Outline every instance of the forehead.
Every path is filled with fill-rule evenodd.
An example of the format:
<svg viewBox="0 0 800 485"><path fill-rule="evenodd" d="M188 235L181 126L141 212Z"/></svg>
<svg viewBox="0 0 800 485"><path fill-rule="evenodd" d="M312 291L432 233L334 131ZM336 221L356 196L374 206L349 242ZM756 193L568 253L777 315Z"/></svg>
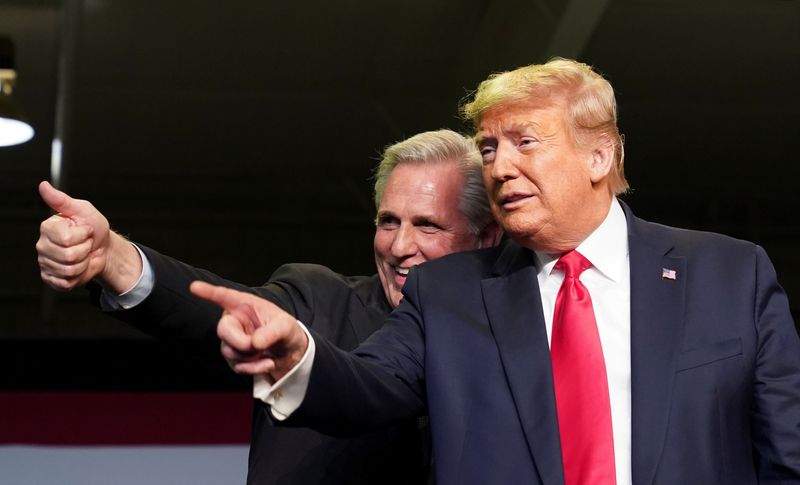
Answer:
<svg viewBox="0 0 800 485"><path fill-rule="evenodd" d="M463 183L463 176L454 162L441 162L439 163L405 163L397 165L388 176L379 210L400 210L401 208L431 211L439 211L456 207Z"/></svg>
<svg viewBox="0 0 800 485"><path fill-rule="evenodd" d="M494 138L501 135L520 131L530 128L539 130L563 125L567 118L567 105L560 97L549 96L551 97L534 97L525 102L503 104L487 110L480 118L476 135L477 143L486 138Z"/></svg>

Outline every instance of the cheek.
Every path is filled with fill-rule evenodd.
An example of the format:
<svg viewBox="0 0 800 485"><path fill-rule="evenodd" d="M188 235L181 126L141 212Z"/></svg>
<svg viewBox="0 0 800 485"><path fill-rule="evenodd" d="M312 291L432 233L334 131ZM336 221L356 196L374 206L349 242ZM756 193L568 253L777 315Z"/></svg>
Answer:
<svg viewBox="0 0 800 485"><path fill-rule="evenodd" d="M490 208L493 216L495 220L499 220L503 215L503 211L500 206L501 205L497 204L493 197L490 200Z"/></svg>
<svg viewBox="0 0 800 485"><path fill-rule="evenodd" d="M426 261L434 259L464 249L457 246L454 238L443 236L431 236L417 243L420 252Z"/></svg>
<svg viewBox="0 0 800 485"><path fill-rule="evenodd" d="M572 211L577 207L580 207L584 202L581 196L585 181L589 180L574 171L570 173L565 173L563 177L557 180L552 181L549 199L552 205L556 208Z"/></svg>
<svg viewBox="0 0 800 485"><path fill-rule="evenodd" d="M491 177L489 169L486 165L483 172L483 180L484 186L486 190L490 197L496 192L497 184L493 177Z"/></svg>
<svg viewBox="0 0 800 485"><path fill-rule="evenodd" d="M377 260L382 261L386 259L389 254L392 243L392 238L390 234L379 231L380 232L376 232L374 239L374 249L375 255Z"/></svg>

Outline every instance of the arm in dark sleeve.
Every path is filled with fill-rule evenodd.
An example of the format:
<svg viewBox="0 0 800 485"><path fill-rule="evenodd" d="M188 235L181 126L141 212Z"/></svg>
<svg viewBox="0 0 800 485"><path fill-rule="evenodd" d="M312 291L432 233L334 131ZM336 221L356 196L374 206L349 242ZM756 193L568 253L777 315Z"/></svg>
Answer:
<svg viewBox="0 0 800 485"><path fill-rule="evenodd" d="M274 272L267 283L258 287L249 287L220 277L208 271L194 267L146 247L139 246L150 263L154 279L153 289L146 299L131 309L108 312L110 315L131 325L146 333L200 357L227 366L220 354L220 343L215 331L222 312L219 307L191 295L188 288L192 281L199 280L258 295L274 303L306 324L321 327L326 337L336 337L333 342L340 346L346 344L352 349L356 343L349 335L341 336L336 333L347 332L349 301L352 296L351 285L364 277L343 277L322 266L309 264L285 264ZM92 291L92 298L97 306L101 289L97 285Z"/></svg>
<svg viewBox="0 0 800 485"><path fill-rule="evenodd" d="M755 372L754 396L752 410L752 430L760 484L779 484L800 483L800 340L790 313L787 297L778 283L774 269L763 249L758 246L756 257L756 295L755 318L758 341Z"/></svg>
<svg viewBox="0 0 800 485"><path fill-rule="evenodd" d="M216 327L222 311L216 306L193 296L189 291L189 286L192 281L199 280L265 296L269 294L269 287L251 288L222 278L206 270L195 268L182 262L159 253L146 247L140 246L151 264L154 277L154 285L151 293L144 301L130 309L108 312L111 316L127 323L150 335L204 358L209 358L224 364L220 351L220 344L216 332ZM93 302L97 304L101 289L97 287L91 289Z"/></svg>
<svg viewBox="0 0 800 485"><path fill-rule="evenodd" d="M350 435L368 430L379 429L402 419L425 414L424 359L424 325L417 303L417 281L413 270L404 288L405 296L400 305L388 318L381 329L376 332L352 353L345 352L311 330L316 344L316 352L307 392L303 404L284 424L295 426L307 426L332 435Z"/></svg>

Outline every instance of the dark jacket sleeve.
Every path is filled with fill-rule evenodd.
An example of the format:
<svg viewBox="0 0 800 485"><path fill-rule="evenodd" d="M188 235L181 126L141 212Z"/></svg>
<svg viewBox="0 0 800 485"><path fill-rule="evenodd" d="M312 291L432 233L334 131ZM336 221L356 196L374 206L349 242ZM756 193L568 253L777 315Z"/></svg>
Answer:
<svg viewBox="0 0 800 485"><path fill-rule="evenodd" d="M412 271L403 291L405 296L400 305L388 318L381 329L376 332L352 353L344 352L311 330L317 347L306 398L287 423L310 426L330 434L343 436L383 427L389 424L425 413L424 354L424 329L417 304L416 271Z"/></svg>
<svg viewBox="0 0 800 485"><path fill-rule="evenodd" d="M752 411L752 431L759 477L759 483L800 483L800 440L797 435L800 428L800 343L789 309L787 297L777 281L774 269L765 252L759 246L756 256L756 286L755 317L758 346L756 355L754 391Z"/></svg>
<svg viewBox="0 0 800 485"><path fill-rule="evenodd" d="M258 294L280 304L271 294L268 287L251 288L222 278L208 271L196 268L164 255L144 246L140 246L152 266L154 278L154 286L149 296L142 302L131 309L109 312L110 315L133 326L146 333L198 356L224 364L219 349L219 340L216 334L216 329L222 310L215 305L193 296L189 291L191 281L200 280L250 293ZM92 291L92 299L97 304L101 290L95 287Z"/></svg>

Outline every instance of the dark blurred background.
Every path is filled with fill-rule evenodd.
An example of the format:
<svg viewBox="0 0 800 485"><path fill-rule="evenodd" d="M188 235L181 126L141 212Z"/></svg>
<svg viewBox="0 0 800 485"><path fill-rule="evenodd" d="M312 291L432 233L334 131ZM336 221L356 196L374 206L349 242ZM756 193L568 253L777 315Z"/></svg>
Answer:
<svg viewBox="0 0 800 485"><path fill-rule="evenodd" d="M15 42L18 77L14 98L32 120L37 136L27 144L0 149L0 248L5 276L0 282L0 364L17 371L2 373L1 388L200 388L228 385L204 377L193 379L184 359L89 306L85 291L58 295L40 284L34 246L40 221L49 215L36 190L38 181L53 178L53 139L61 140L61 164L55 168L60 186L76 197L88 199L107 215L114 228L136 241L236 281L260 285L281 262L319 262L347 274L373 274L371 171L383 146L418 132L445 127L466 130L456 114L459 101L489 74L561 55L591 63L607 76L617 91L622 129L626 137L626 170L634 191L625 198L639 216L673 225L716 231L757 242L766 248L791 299L794 316L800 314L800 234L797 151L800 138L800 0L405 0L279 1L0 0L0 32Z"/></svg>

